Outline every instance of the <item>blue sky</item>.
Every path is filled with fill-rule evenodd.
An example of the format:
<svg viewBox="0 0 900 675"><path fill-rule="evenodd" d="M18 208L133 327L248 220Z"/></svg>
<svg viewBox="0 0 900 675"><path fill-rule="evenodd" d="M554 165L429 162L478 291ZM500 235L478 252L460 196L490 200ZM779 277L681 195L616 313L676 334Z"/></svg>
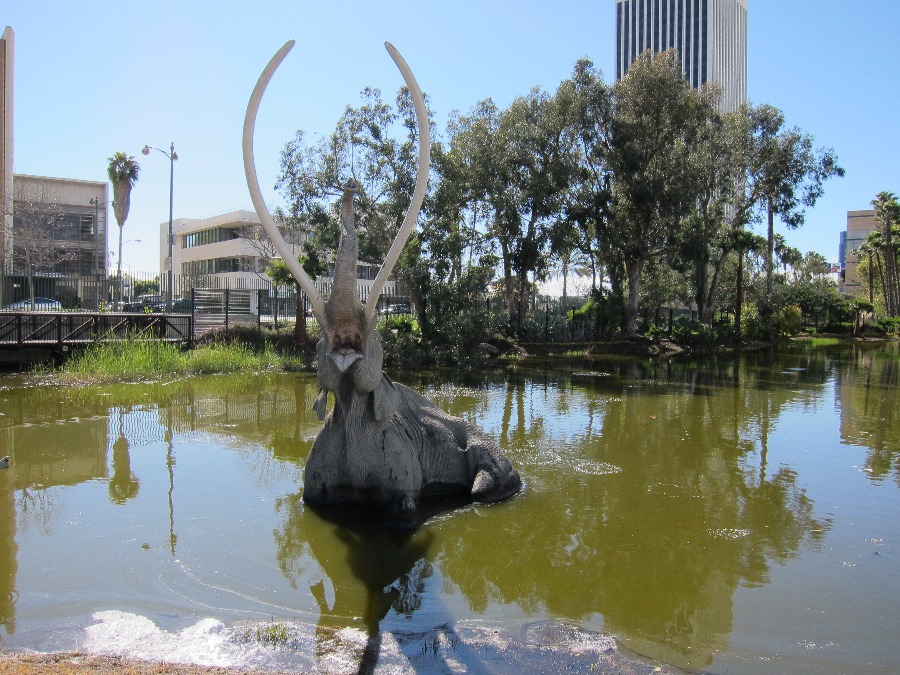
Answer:
<svg viewBox="0 0 900 675"><path fill-rule="evenodd" d="M451 109L466 110L487 96L504 106L536 85L553 92L579 58L590 57L610 81L614 75L614 0L578 0L495 2L487 0L364 2L191 1L138 3L96 1L14 0L0 7L0 28L9 24L16 33L15 172L104 181L108 156L119 150L135 155L142 167L124 237L143 240L124 246L123 265L152 272L158 268L159 224L168 220L169 162L161 153L139 154L144 144L176 148L174 217L200 218L251 205L241 161L240 134L248 97L264 65L286 40L298 42L270 84L257 121L256 162L263 191L275 184L280 148L301 128L311 135L330 133L346 104L356 104L364 86L379 87L389 100L403 81L382 45L388 39L403 54L431 101L440 133ZM815 136L817 146L833 147L848 175L828 182L825 193L800 230L785 233L790 245L836 260L839 232L846 227L846 211L866 208L879 190L900 191L900 135L897 131L900 60L895 49L900 3L893 0L749 0L748 69L750 101L781 107L788 122ZM271 190L265 197L273 207L280 199Z"/></svg>

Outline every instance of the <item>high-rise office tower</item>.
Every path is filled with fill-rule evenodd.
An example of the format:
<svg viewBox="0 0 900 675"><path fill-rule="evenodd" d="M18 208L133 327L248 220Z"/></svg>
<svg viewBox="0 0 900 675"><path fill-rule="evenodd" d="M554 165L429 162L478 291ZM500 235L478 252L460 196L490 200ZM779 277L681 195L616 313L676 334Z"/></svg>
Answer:
<svg viewBox="0 0 900 675"><path fill-rule="evenodd" d="M675 48L679 54L686 78L694 89L713 81L722 91L720 110L734 111L747 100L747 14L748 0L616 0L616 81L620 80L634 60L646 50L656 53Z"/></svg>

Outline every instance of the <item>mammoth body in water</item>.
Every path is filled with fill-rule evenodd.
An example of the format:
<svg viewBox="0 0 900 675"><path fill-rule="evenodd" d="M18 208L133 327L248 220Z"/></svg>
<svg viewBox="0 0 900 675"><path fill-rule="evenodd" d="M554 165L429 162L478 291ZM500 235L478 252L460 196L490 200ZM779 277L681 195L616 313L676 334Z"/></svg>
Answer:
<svg viewBox="0 0 900 675"><path fill-rule="evenodd" d="M477 501L499 501L516 493L521 488L521 478L496 445L476 427L437 408L431 401L407 387L393 382L382 372L382 344L374 323L378 298L416 222L427 184L430 140L429 126L422 95L405 61L389 43L385 45L405 79L415 107L419 134L418 172L410 207L364 306L357 292L357 242L352 201L357 188L351 179L343 191L341 207L341 239L336 257L332 293L325 303L283 239L261 196L253 158L253 131L261 98L272 75L294 44L291 40L274 56L261 75L248 104L243 133L243 153L248 186L263 227L308 298L323 332L317 347L319 394L314 407L324 425L316 439L305 466L304 501L313 505L374 504L385 508L391 523L409 527L415 523L420 498L435 495L467 495ZM328 392L334 394L334 409L326 415Z"/></svg>

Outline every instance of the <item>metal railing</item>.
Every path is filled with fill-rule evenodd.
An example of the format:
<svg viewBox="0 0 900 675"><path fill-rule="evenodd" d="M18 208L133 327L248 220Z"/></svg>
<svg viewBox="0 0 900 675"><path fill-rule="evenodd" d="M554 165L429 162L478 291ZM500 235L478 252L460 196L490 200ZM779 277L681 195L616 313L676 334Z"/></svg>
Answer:
<svg viewBox="0 0 900 675"><path fill-rule="evenodd" d="M0 316L0 346L78 346L100 341L146 339L170 342L183 342L192 340L193 330L191 315L136 314L70 312L2 312Z"/></svg>

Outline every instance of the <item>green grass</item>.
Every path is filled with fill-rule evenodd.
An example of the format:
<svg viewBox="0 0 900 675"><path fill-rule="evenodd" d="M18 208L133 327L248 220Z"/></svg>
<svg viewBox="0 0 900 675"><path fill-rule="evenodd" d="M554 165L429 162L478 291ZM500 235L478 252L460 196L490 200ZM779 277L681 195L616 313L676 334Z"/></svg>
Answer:
<svg viewBox="0 0 900 675"><path fill-rule="evenodd" d="M286 645L290 637L290 632L287 625L280 623L261 623L254 627L249 627L244 630L242 636L245 641L254 641L264 646L276 647Z"/></svg>
<svg viewBox="0 0 900 675"><path fill-rule="evenodd" d="M224 344L209 344L190 349L183 349L177 345L152 341L132 340L131 341L100 343L92 346L68 359L59 369L38 373L44 375L52 375L65 383L85 382L96 383L155 380L164 377L219 373L252 372L292 369L291 359L278 355L270 345L256 351L240 343Z"/></svg>
<svg viewBox="0 0 900 675"><path fill-rule="evenodd" d="M832 346L840 344L841 342L840 338L830 337L803 337L794 339L810 346L820 347L825 346Z"/></svg>

